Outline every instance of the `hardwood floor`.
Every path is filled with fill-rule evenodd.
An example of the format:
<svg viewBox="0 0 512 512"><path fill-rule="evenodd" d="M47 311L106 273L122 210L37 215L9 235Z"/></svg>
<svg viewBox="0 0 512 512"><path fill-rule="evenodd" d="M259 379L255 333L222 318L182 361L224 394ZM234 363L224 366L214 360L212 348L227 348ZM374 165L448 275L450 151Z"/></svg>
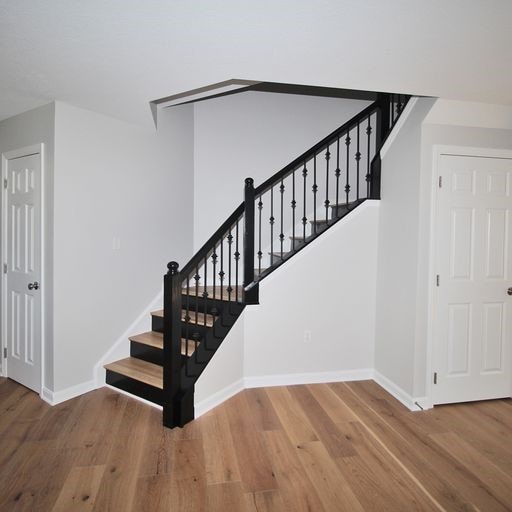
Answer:
<svg viewBox="0 0 512 512"><path fill-rule="evenodd" d="M372 381L268 388L246 390L182 429L169 430L162 428L160 411L105 387L51 408L26 388L6 379L0 379L0 511L59 511L124 512L165 511L181 512L212 511L233 512L300 511L408 511L453 510L512 511L512 399L437 407L430 411L411 413Z"/></svg>

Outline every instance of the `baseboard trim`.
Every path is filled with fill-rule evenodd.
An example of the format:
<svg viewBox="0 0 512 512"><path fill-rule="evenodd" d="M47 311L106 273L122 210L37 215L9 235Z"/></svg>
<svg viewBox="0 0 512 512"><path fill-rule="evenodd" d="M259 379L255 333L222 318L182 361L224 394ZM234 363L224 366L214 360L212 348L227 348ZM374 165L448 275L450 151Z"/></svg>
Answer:
<svg viewBox="0 0 512 512"><path fill-rule="evenodd" d="M288 374L260 376L245 377L244 382L245 388L271 387L278 386L336 382L349 381L368 380L373 378L373 369L357 369L355 370L348 370L324 372Z"/></svg>
<svg viewBox="0 0 512 512"><path fill-rule="evenodd" d="M196 419L227 400L244 389L244 379L240 379L213 394L207 398L199 402L194 404L195 419Z"/></svg>
<svg viewBox="0 0 512 512"><path fill-rule="evenodd" d="M43 387L40 395L43 400L53 406L74 398L81 395L96 389L95 381L90 381L86 382L75 385L60 391L54 392L45 387Z"/></svg>
<svg viewBox="0 0 512 512"><path fill-rule="evenodd" d="M413 411L420 411L423 407L417 403L415 403L419 400L414 398L397 385L382 374L376 370L374 370L373 380L410 410Z"/></svg>

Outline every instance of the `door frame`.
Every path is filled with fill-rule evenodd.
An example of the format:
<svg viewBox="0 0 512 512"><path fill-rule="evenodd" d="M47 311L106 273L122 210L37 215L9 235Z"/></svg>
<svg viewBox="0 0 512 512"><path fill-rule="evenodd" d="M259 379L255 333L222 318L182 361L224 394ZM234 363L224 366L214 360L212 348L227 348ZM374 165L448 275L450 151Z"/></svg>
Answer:
<svg viewBox="0 0 512 512"><path fill-rule="evenodd" d="M429 258L428 281L428 308L426 366L426 407L430 408L434 406L433 397L434 348L436 332L436 317L438 305L438 293L436 284L437 266L438 232L437 226L438 220L438 198L439 190L438 181L440 169L440 158L445 155L505 159L512 159L512 150L504 149L474 147L450 145L434 145L432 155L431 200ZM511 377L510 397L512 397L512 375Z"/></svg>
<svg viewBox="0 0 512 512"><path fill-rule="evenodd" d="M7 179L7 173L8 161L14 159L32 155L39 154L40 164L40 207L41 223L40 238L41 256L40 260L41 276L41 281L45 287L46 282L45 261L45 160L45 151L44 142L32 145L1 153L1 206L2 220L1 224L2 232L0 241L1 253L1 302L0 315L2 328L0 333L1 341L1 357L2 363L0 371L1 376L8 377L8 366L7 359L3 357L4 349L7 349L7 280L6 275L3 271L3 264L7 262L7 189L3 187L4 179ZM45 388L45 349L46 345L45 332L45 320L46 312L44 287L41 294L41 370L39 395L43 398L43 391Z"/></svg>

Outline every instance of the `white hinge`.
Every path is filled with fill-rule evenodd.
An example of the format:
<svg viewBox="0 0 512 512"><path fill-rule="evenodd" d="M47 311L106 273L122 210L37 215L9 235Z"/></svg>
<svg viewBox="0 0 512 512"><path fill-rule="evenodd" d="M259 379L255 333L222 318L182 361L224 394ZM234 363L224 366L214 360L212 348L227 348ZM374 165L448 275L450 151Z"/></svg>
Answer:
<svg viewBox="0 0 512 512"><path fill-rule="evenodd" d="M442 188L442 176L439 176L438 182L439 188Z"/></svg>
<svg viewBox="0 0 512 512"><path fill-rule="evenodd" d="M7 274L8 268L7 263L4 263L3 266L3 273L6 274Z"/></svg>
<svg viewBox="0 0 512 512"><path fill-rule="evenodd" d="M437 384L437 372L434 372L434 376L433 380L434 384Z"/></svg>
<svg viewBox="0 0 512 512"><path fill-rule="evenodd" d="M440 285L440 275L438 275L440 274L436 275L436 286L439 287Z"/></svg>

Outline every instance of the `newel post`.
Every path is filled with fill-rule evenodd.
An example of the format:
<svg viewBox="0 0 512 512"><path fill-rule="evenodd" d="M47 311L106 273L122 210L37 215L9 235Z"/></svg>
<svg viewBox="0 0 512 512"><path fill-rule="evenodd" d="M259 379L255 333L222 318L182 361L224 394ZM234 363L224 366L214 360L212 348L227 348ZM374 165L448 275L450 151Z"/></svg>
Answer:
<svg viewBox="0 0 512 512"><path fill-rule="evenodd" d="M181 409L180 405L181 389L181 309L181 276L177 262L173 261L167 264L168 271L164 276L164 294L163 298L164 308L164 328L163 339L164 343L163 354L164 359L163 374L163 424L168 427L174 427L181 424Z"/></svg>
<svg viewBox="0 0 512 512"><path fill-rule="evenodd" d="M255 204L254 181L251 177L245 179L244 200L245 201L243 243L244 241L244 275L243 273L244 301L247 304L259 304L259 284L254 282L255 276L254 272L255 264L255 255L254 251L255 245Z"/></svg>

